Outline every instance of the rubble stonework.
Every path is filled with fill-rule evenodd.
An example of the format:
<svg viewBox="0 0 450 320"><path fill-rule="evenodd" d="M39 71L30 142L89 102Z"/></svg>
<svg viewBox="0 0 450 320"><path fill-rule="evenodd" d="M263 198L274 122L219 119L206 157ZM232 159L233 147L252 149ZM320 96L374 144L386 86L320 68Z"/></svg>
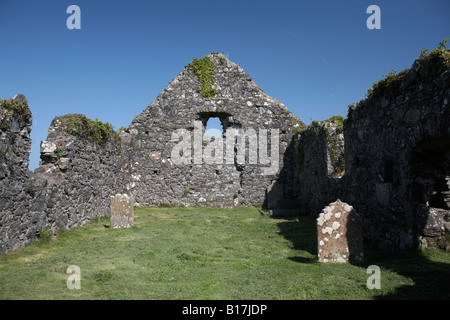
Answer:
<svg viewBox="0 0 450 320"><path fill-rule="evenodd" d="M47 229L53 234L57 234L59 229L82 225L91 219L108 215L110 208L110 195L127 194L135 200L136 205L176 204L225 207L260 204L265 202L267 187L276 181L279 186L278 197L292 199L295 192L295 181L289 173L294 170L293 150L290 146L293 134L293 126L302 124L281 102L270 97L258 87L240 66L228 60L223 54L214 53L207 56L214 64L215 97L203 98L198 91L199 81L188 65L181 72L142 113L135 118L129 127L106 141L94 141L81 131L91 124L83 115L68 115L54 118L49 128L47 139L41 143L41 163L34 173L27 173L31 141L29 137L31 122L31 113L28 108L24 114L0 112L0 117L8 114L8 119L0 118L5 125L0 136L5 157L0 157L0 252L7 252L36 240L43 229ZM206 125L210 117L220 118L223 128L223 140L224 162L207 163L203 154L209 145L213 145L214 140L202 139ZM173 133L185 130L192 139L192 158L189 163L176 164L172 152L180 141L174 140ZM226 143L226 137L231 138L235 132L245 134L246 145L236 143L230 147ZM198 131L201 136L200 162L196 162L194 140ZM66 123L75 121L82 122L70 130L66 130ZM264 162L262 143L265 139L268 162ZM232 151L232 163L226 163L226 151ZM251 152L256 152L256 162L252 162L249 157ZM272 165L276 168L273 172L263 172ZM245 161L237 161L242 154Z"/></svg>
<svg viewBox="0 0 450 320"><path fill-rule="evenodd" d="M97 144L84 137L79 137L68 134L62 128L62 117L56 117L49 127L47 140L41 143L41 164L34 172L28 172L28 158L31 147L30 131L31 117L24 118L16 112L10 116L18 121L20 130L13 140L8 136L12 133L8 130L0 135L3 139L0 144L0 149L5 151L4 158L0 157L0 168L7 168L6 177L0 180L0 253L5 253L36 241L43 230L48 230L51 234L56 235L60 229L67 229L83 225L91 219L102 217L108 213L109 207L109 195L119 193L118 182L120 178L120 172L118 168L120 164L120 148L115 141L109 141L102 145ZM4 113L0 107L0 114Z"/></svg>
<svg viewBox="0 0 450 320"><path fill-rule="evenodd" d="M236 203L249 206L264 203L266 199L266 189L276 181L279 187L277 192L281 198L293 198L295 193L295 181L289 172L293 172L295 164L292 150L288 148L292 141L294 125L300 122L281 102L267 95L255 84L250 76L238 65L228 60L223 54L213 53L207 56L214 64L214 84L216 91L214 98L202 98L197 89L199 85L198 79L188 65L179 73L147 108L133 120L129 128L123 133L124 149L129 160L123 169L130 173L126 182L127 192L132 194L140 205L176 204L224 207L233 207ZM213 117L219 118L223 128L223 139L218 147L224 152L213 164L204 159L216 140L202 139L208 120ZM266 175L263 170L271 166L262 162L263 150L260 140L265 140L268 144L266 153L271 153L271 130L276 130L279 136L276 142L277 154L270 157L279 159L275 172ZM174 153L182 138L190 140L187 143L191 158L182 163L177 163ZM226 142L233 142L235 132L246 133L249 140L246 145L227 147ZM246 149L247 158L239 163L238 152ZM249 156L252 151L258 151L256 161L252 163ZM200 139L200 146L194 144ZM281 167L289 169L280 172ZM228 162L230 154L232 162Z"/></svg>
<svg viewBox="0 0 450 320"><path fill-rule="evenodd" d="M338 200L325 207L317 219L318 251L318 257L320 262L337 262L341 263L351 261L349 262L362 263L364 258L363 249L363 240L362 219L352 206Z"/></svg>
<svg viewBox="0 0 450 320"><path fill-rule="evenodd" d="M200 83L190 64L186 66L144 111L133 120L129 127L111 136L82 135L82 128L91 125L86 119L78 129L66 130L64 123L75 117L68 115L55 118L50 125L47 139L41 143L41 163L34 173L28 171L30 149L31 114L23 94L0 104L0 254L34 242L45 228L57 235L59 229L82 225L91 219L108 215L111 195L126 194L135 200L135 205L183 204L189 206L235 207L265 204L270 208L273 216L307 213L316 216L328 204L337 199L350 203L363 219L364 238L399 255L409 251L419 244L445 246L449 223L450 139L450 68L438 66L431 60L417 62L391 87L359 102L345 120L335 117L319 122L314 122L307 128L279 101L267 95L240 66L230 61L223 54L213 53L206 57L212 62L214 77L211 87L205 89L207 99L198 90ZM219 118L223 128L222 137L214 139L202 136L210 118ZM276 171L267 170L273 165Z"/></svg>
<svg viewBox="0 0 450 320"><path fill-rule="evenodd" d="M329 163L330 137L338 133L324 130L328 121L311 126L297 138L299 142L298 154L301 159L298 169L299 185L298 189L300 206L312 215L316 215L325 205L338 198L351 204L363 218L365 239L374 243L380 248L398 255L407 254L421 243L432 243L444 248L448 245L445 236L445 221L450 208L448 200L450 187L447 183L450 177L450 69L432 60L415 61L412 68L405 71L402 78L379 94L363 99L351 109L343 124L345 165L344 174L338 177L330 176L328 168Z"/></svg>

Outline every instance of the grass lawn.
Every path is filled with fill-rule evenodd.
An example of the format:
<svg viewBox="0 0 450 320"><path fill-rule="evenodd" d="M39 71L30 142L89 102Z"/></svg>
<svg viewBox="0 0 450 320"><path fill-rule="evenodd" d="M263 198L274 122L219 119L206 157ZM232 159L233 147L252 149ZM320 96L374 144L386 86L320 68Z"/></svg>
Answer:
<svg viewBox="0 0 450 320"><path fill-rule="evenodd" d="M450 254L439 250L431 250L419 253L409 259L395 259L381 256L370 250L366 250L366 260L362 266L347 264L322 264L317 261L315 220L308 217L297 219L276 219L261 215L257 208L237 208L233 209L172 207L168 208L135 208L135 225L129 229L110 229L108 218L93 221L85 226L62 232L59 236L45 243L37 243L0 257L0 299L205 299L209 300L224 299L381 299L450 299ZM381 289L370 290L365 286L369 276L366 272L368 265L378 265L381 269ZM81 273L81 290L69 290L66 284L70 274L66 273L69 264L79 266Z"/></svg>

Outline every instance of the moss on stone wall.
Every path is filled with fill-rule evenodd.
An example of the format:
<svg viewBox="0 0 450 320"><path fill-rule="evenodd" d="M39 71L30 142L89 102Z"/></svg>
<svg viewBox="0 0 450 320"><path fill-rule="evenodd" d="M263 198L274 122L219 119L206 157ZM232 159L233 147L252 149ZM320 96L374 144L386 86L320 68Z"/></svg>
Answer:
<svg viewBox="0 0 450 320"><path fill-rule="evenodd" d="M189 67L193 72L196 76L200 84L198 90L203 98L214 98L216 94L216 89L213 88L214 82L214 75L215 77L214 68L214 64L209 57L210 56L206 56L201 59L194 58L190 64Z"/></svg>
<svg viewBox="0 0 450 320"><path fill-rule="evenodd" d="M106 122L102 122L97 119L95 120L90 119L82 114L67 114L61 118L63 125L62 130L70 135L79 136L85 137L98 144L102 145L108 141L109 139L113 139L115 142L120 144L120 138L118 134L114 131L113 127L110 123Z"/></svg>
<svg viewBox="0 0 450 320"><path fill-rule="evenodd" d="M336 125L337 134L338 133L343 133L344 119L342 116L333 116L326 121L329 122L330 122Z"/></svg>
<svg viewBox="0 0 450 320"><path fill-rule="evenodd" d="M447 37L442 41L436 49L429 51L423 48L421 52L418 59L415 63L419 69L423 67L428 63L429 63L435 67L437 73L445 70L446 69L450 68L450 49L447 48L447 41L449 38Z"/></svg>
<svg viewBox="0 0 450 320"><path fill-rule="evenodd" d="M401 84L403 79L410 69L404 69L399 73L395 70L390 71L387 75L383 75L383 78L377 82L373 82L373 88L369 89L366 95L369 99L380 97L387 93L388 97L390 98L394 97L399 94Z"/></svg>
<svg viewBox="0 0 450 320"><path fill-rule="evenodd" d="M27 101L25 98L21 99L16 99L12 98L8 100L2 100L0 106L2 109L3 107L4 112L8 112L12 113L14 112L24 116L31 116L31 112L28 106Z"/></svg>
<svg viewBox="0 0 450 320"><path fill-rule="evenodd" d="M439 45L436 49L429 51L425 49L422 50L418 58L415 62L413 66L416 70L418 72L425 68L432 69L425 72L425 73L430 75L441 72L450 67L450 52L447 48L447 37ZM393 69L388 75L383 75L383 77L380 81L373 83L373 88L368 90L367 97L370 98L375 98L384 95L386 92L389 98L395 97L398 93L402 82L404 78L411 69L405 69L398 73Z"/></svg>

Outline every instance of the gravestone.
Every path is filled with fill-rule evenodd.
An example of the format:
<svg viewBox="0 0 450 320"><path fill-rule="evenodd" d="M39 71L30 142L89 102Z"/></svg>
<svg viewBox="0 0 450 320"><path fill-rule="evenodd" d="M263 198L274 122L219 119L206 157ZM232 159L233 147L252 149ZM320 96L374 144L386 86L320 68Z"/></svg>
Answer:
<svg viewBox="0 0 450 320"><path fill-rule="evenodd" d="M320 262L336 262L338 263L353 262L359 263L363 261L363 234L362 219L352 206L338 200L324 208L317 220L318 250L318 257Z"/></svg>
<svg viewBox="0 0 450 320"><path fill-rule="evenodd" d="M128 228L133 226L134 220L134 202L132 197L130 197L126 194L119 194L110 197L110 224L111 228Z"/></svg>

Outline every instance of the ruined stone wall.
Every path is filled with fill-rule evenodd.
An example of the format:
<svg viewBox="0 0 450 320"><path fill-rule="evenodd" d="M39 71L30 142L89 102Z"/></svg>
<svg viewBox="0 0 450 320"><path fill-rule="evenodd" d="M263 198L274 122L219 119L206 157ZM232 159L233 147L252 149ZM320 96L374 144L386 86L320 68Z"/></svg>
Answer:
<svg viewBox="0 0 450 320"><path fill-rule="evenodd" d="M104 216L109 213L109 196L115 194L117 182L121 174L117 172L120 162L120 149L116 141L110 140L101 145L93 142L84 136L75 136L62 131L62 117L55 118L50 126L47 140L41 142L41 163L34 173L28 171L28 165L31 142L29 137L31 122L31 112L25 116L16 113L9 116L12 125L2 132L2 143L0 147L4 154L1 165L3 170L8 169L0 180L0 253L8 252L21 246L29 244L36 240L45 229L54 236L62 228L67 229L84 224L91 219Z"/></svg>
<svg viewBox="0 0 450 320"><path fill-rule="evenodd" d="M300 170L299 197L300 203L311 211L316 216L326 204L337 199L350 203L364 218L364 238L397 254L406 253L418 244L446 246L444 226L448 215L450 201L448 184L450 172L450 71L446 62L429 59L415 61L411 68L386 80L383 87L369 93L369 97L361 101L350 110L344 126L345 146L345 174L337 180L330 177L327 168L326 150L329 146L325 137L314 134L314 128L309 128L300 138L304 161Z"/></svg>
<svg viewBox="0 0 450 320"><path fill-rule="evenodd" d="M21 177L26 176L28 171L29 157L31 146L31 140L30 136L32 120L31 112L23 95L18 95L12 99L6 100L0 99L0 179L10 178L16 180L21 180Z"/></svg>
<svg viewBox="0 0 450 320"><path fill-rule="evenodd" d="M127 147L129 180L127 184L127 191L131 192L139 205L157 205L162 203L192 205L206 205L222 207L262 204L265 200L267 187L276 179L282 186L281 198L291 197L295 190L295 183L292 177L294 165L292 151L286 155L286 151L292 139L292 127L300 121L280 102L266 95L252 80L239 65L231 62L222 54L213 53L207 56L214 66L214 79L215 97L203 98L198 90L199 81L189 64L143 112L133 120L124 137L124 143ZM223 128L223 141L213 140L203 140L200 152L195 146L196 141L201 141L207 122L210 117L219 117ZM248 156L244 162L236 160L239 148L246 149L247 157L252 146L236 145L234 135L238 132L244 132L253 138L253 150L257 152L257 162L252 162ZM271 150L271 129L275 130L279 137L276 141L276 157L271 154L271 159L278 158L278 163L262 163L263 153L270 154ZM177 163L173 153L181 141L188 141L185 151L190 154L190 158L184 158L185 163ZM267 143L267 150L260 147L262 137ZM214 154L213 160L208 162L204 155ZM224 151L222 155L210 152L211 149ZM264 173L271 165L276 169L272 172ZM178 132L181 137L173 139L173 132ZM280 173L280 167L289 169ZM227 147L226 142L231 142L231 146ZM267 132L267 137L263 137L263 132ZM226 161L231 154L231 162ZM176 130L185 129L184 133Z"/></svg>
<svg viewBox="0 0 450 320"><path fill-rule="evenodd" d="M440 192L448 192L448 188L441 185L450 174L450 69L441 66L432 61L415 62L411 69L406 72L396 86L386 88L383 94L360 102L350 114L345 126L346 156L345 199L364 215L366 238L375 240L384 247L403 251L415 246L419 239L430 236L423 232L430 214L429 210L436 204L430 203L430 197L434 192L436 196L446 197ZM437 237L445 240L441 221L434 227ZM449 209L447 205L442 204L438 207Z"/></svg>
<svg viewBox="0 0 450 320"><path fill-rule="evenodd" d="M334 201L339 197L342 184L342 176L344 172L343 158L344 148L343 126L342 119L338 118L338 122L334 118L319 122L313 122L309 128L297 136L295 140L296 151L299 198L299 204L302 214L310 214L315 215L323 209L328 204Z"/></svg>
<svg viewBox="0 0 450 320"><path fill-rule="evenodd" d="M41 162L39 167L35 172L36 178L45 181L48 196L47 200L46 225L51 226L53 232L62 227L70 228L77 225L82 225L91 219L104 216L109 213L109 197L115 194L121 177L120 171L121 155L120 141L116 141L113 137L105 138L103 142L96 142L84 134L75 135L65 132L65 121L73 114L60 117L56 117L50 125L47 140L41 142Z"/></svg>
<svg viewBox="0 0 450 320"><path fill-rule="evenodd" d="M8 104L9 109L1 110L0 179L0 254L35 241L46 228L51 234L57 234L60 229L82 225L91 219L109 214L109 196L124 192L133 197L138 205L181 204L223 207L263 204L271 190L268 186L277 183L277 200L294 198L296 180L292 175L295 165L292 143L294 126L303 125L282 103L266 95L239 66L231 62L222 54L210 54L205 61L213 66L213 95L205 99L199 91L200 83L190 64L173 80L148 108L135 118L129 128L116 133L106 124L88 119L84 115L71 114L55 118L49 127L47 140L41 142L41 164L33 173L27 171L31 144L30 133L31 113L23 96L18 96L17 101L23 101L24 105ZM219 117L224 131L221 139L203 138L207 122L210 117ZM181 154L187 161L181 163L174 159L174 150L182 141L189 142ZM200 158L194 143L200 137ZM174 139L174 133L179 133L178 139ZM191 152L191 158L184 157Z"/></svg>
<svg viewBox="0 0 450 320"><path fill-rule="evenodd" d="M28 227L37 222L35 216L31 211L35 208L32 208L31 203L36 185L29 175L28 170L29 156L31 149L31 140L30 136L32 120L31 113L24 95L18 95L12 99L6 100L0 99L0 218L0 253L6 252L19 246L19 244L28 243L27 239L35 234L36 229ZM23 214L26 210L27 214Z"/></svg>
<svg viewBox="0 0 450 320"><path fill-rule="evenodd" d="M450 184L450 72L448 65L429 60L416 61L412 68L371 93L369 98L360 101L345 120L335 117L313 124L306 130L300 130L304 125L280 102L266 95L238 65L231 62L222 54L213 53L205 57L212 70L209 87L203 88L192 64L188 65L141 114L136 117L128 128L117 133L98 121L89 121L82 117L71 115L54 118L47 139L41 143L41 165L34 173L27 172L31 143L30 135L31 113L23 96L0 103L0 254L33 242L45 228L55 235L60 229L82 225L93 218L107 215L109 211L109 197L120 192L134 197L136 205L180 204L225 207L265 204L270 208L298 206L304 212L317 216L327 204L339 199L348 203L364 218L364 238L398 254L409 250L420 242L424 245L445 245L445 224L449 220ZM213 117L220 118L224 133L218 140L203 136L208 120Z"/></svg>

